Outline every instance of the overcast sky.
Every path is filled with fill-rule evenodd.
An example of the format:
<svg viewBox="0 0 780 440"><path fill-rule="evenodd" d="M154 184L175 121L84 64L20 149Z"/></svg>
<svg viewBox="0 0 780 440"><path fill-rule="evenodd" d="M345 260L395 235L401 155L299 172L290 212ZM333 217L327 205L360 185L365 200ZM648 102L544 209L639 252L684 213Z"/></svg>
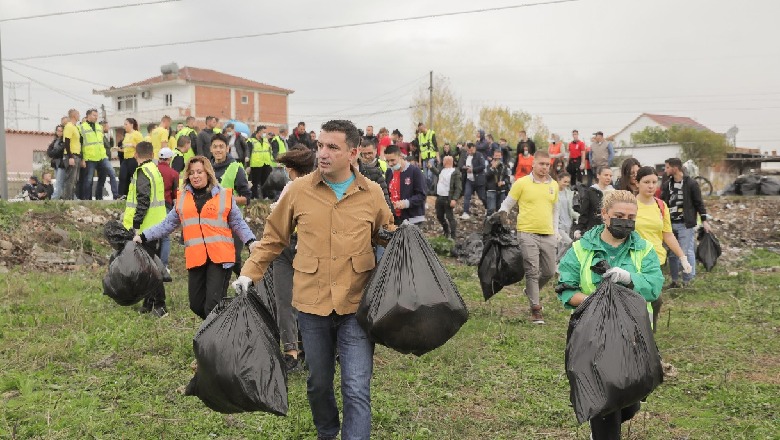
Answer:
<svg viewBox="0 0 780 440"><path fill-rule="evenodd" d="M617 132L643 112L689 116L719 133L738 125L737 145L780 151L780 49L777 22L780 6L778 0L584 0L462 15L179 46L32 59L22 63L94 82L90 84L30 68L7 60L24 57L327 26L534 3L530 0L406 0L384 1L332 0L327 1L183 0L169 3L28 20L0 22L3 65L33 79L28 102L27 88L17 88L18 110L34 116L40 107L43 129L53 127L68 108L110 103L91 91L112 85L119 86L160 74L162 63L208 68L295 90L289 101L289 123L305 120L313 128L329 118L346 117L362 127L369 124L413 132L410 110L402 110L421 86L427 86L429 70L447 76L470 116L482 105L504 105L540 116L551 131L569 137L570 130ZM0 0L0 19L132 3L128 0L100 1ZM3 81L27 82L24 78L4 68ZM20 120L20 129L37 129L37 119Z"/></svg>

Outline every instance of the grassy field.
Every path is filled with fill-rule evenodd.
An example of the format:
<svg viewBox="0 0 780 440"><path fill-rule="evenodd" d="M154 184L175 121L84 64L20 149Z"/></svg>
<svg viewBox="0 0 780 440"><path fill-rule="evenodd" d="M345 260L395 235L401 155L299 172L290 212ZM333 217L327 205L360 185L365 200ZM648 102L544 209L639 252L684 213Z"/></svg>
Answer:
<svg viewBox="0 0 780 440"><path fill-rule="evenodd" d="M290 414L285 418L261 414L222 415L209 410L196 398L182 396L177 390L191 378L191 339L200 322L187 307L186 278L179 247L174 245L174 283L167 285L171 315L160 320L138 315L134 308L119 307L101 293L102 268L61 274L21 272L18 268L0 277L0 439L295 439L316 437L305 395L305 376L297 373L289 378ZM578 426L568 400L568 386L563 363L568 314L560 306L549 287L543 292L547 324L539 327L529 323L527 302L519 286L512 286L487 303L482 301L475 268L446 263L472 313L469 321L451 342L419 359L377 347L372 387L374 439L587 439L587 426ZM780 265L779 255L758 250L738 266L700 275L693 287L667 295L657 339L663 358L678 370L649 399L635 419L624 427L625 439L780 439L780 308L780 274L760 269Z"/></svg>

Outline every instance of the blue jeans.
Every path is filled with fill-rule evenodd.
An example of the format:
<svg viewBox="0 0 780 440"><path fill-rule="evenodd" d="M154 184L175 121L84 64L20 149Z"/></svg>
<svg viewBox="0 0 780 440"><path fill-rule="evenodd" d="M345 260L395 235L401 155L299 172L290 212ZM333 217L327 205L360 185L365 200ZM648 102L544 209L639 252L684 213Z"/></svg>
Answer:
<svg viewBox="0 0 780 440"><path fill-rule="evenodd" d="M696 269L695 245L694 236L694 228L686 228L684 223L672 223L672 229L689 263L693 269L690 274L682 274L682 280L685 284L689 282L695 277ZM668 257L670 266L670 272L673 283L677 281L682 270L680 261L678 257L670 252Z"/></svg>
<svg viewBox="0 0 780 440"><path fill-rule="evenodd" d="M357 322L354 314L321 316L299 312L298 321L309 371L307 382L307 394L315 426L319 437L324 438L335 438L340 430L339 414L333 386L336 348L338 349L341 372L341 385L344 413L341 434L341 440L369 440L371 429L370 383L372 374L374 345Z"/></svg>
<svg viewBox="0 0 780 440"><path fill-rule="evenodd" d="M422 169L424 175L426 179L426 188L429 192L433 187L434 175L431 169L435 167L436 159L434 158L430 158L426 160L421 160L423 171Z"/></svg>
<svg viewBox="0 0 780 440"><path fill-rule="evenodd" d="M105 183L106 177L108 177L110 182L112 193L112 198L115 199L119 198L117 180L115 172L108 158L104 158L99 162L98 171L98 186L95 192L95 200L103 200L103 190Z"/></svg>
<svg viewBox="0 0 780 440"><path fill-rule="evenodd" d="M170 236L166 234L160 241L161 245L160 254L160 260L167 269L169 260L171 242L170 244ZM173 205L165 202L167 212L171 211ZM115 195L116 198L116 192Z"/></svg>
<svg viewBox="0 0 780 440"><path fill-rule="evenodd" d="M57 168L55 172L55 180L54 189L52 197L52 200L57 200L61 198L62 194L63 187L64 181L66 177L66 168Z"/></svg>
<svg viewBox="0 0 780 440"><path fill-rule="evenodd" d="M489 216L495 212L500 207L504 200L507 194L504 191L488 190L486 196L487 200L486 209L487 210L486 215Z"/></svg>
<svg viewBox="0 0 780 440"><path fill-rule="evenodd" d="M470 213L470 207L472 194L476 192L477 196L483 203L483 205L487 206L487 203L484 184L483 186L476 186L474 182L466 178L464 188L464 198L463 213Z"/></svg>

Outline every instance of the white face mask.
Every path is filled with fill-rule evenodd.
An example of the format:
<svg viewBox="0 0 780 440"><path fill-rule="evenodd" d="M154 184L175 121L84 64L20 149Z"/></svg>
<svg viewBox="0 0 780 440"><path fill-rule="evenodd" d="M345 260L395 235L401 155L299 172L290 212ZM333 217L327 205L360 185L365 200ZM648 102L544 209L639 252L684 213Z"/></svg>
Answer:
<svg viewBox="0 0 780 440"><path fill-rule="evenodd" d="M268 137L267 136L267 135L266 133L262 133L261 137L264 138Z"/></svg>

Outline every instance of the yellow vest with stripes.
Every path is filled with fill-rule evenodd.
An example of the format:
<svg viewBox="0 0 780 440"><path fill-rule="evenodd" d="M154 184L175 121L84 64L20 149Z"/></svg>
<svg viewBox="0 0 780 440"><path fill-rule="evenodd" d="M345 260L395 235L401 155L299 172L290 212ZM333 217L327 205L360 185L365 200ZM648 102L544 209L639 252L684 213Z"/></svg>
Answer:
<svg viewBox="0 0 780 440"><path fill-rule="evenodd" d="M165 204L164 189L164 182L158 168L152 161L148 161L135 170L128 192L126 206L123 220L123 224L128 230L133 228L133 221L137 207L137 177L139 172L143 172L149 180L151 185L150 201L148 209L138 232L140 233L151 227L156 225L164 220L167 214Z"/></svg>

